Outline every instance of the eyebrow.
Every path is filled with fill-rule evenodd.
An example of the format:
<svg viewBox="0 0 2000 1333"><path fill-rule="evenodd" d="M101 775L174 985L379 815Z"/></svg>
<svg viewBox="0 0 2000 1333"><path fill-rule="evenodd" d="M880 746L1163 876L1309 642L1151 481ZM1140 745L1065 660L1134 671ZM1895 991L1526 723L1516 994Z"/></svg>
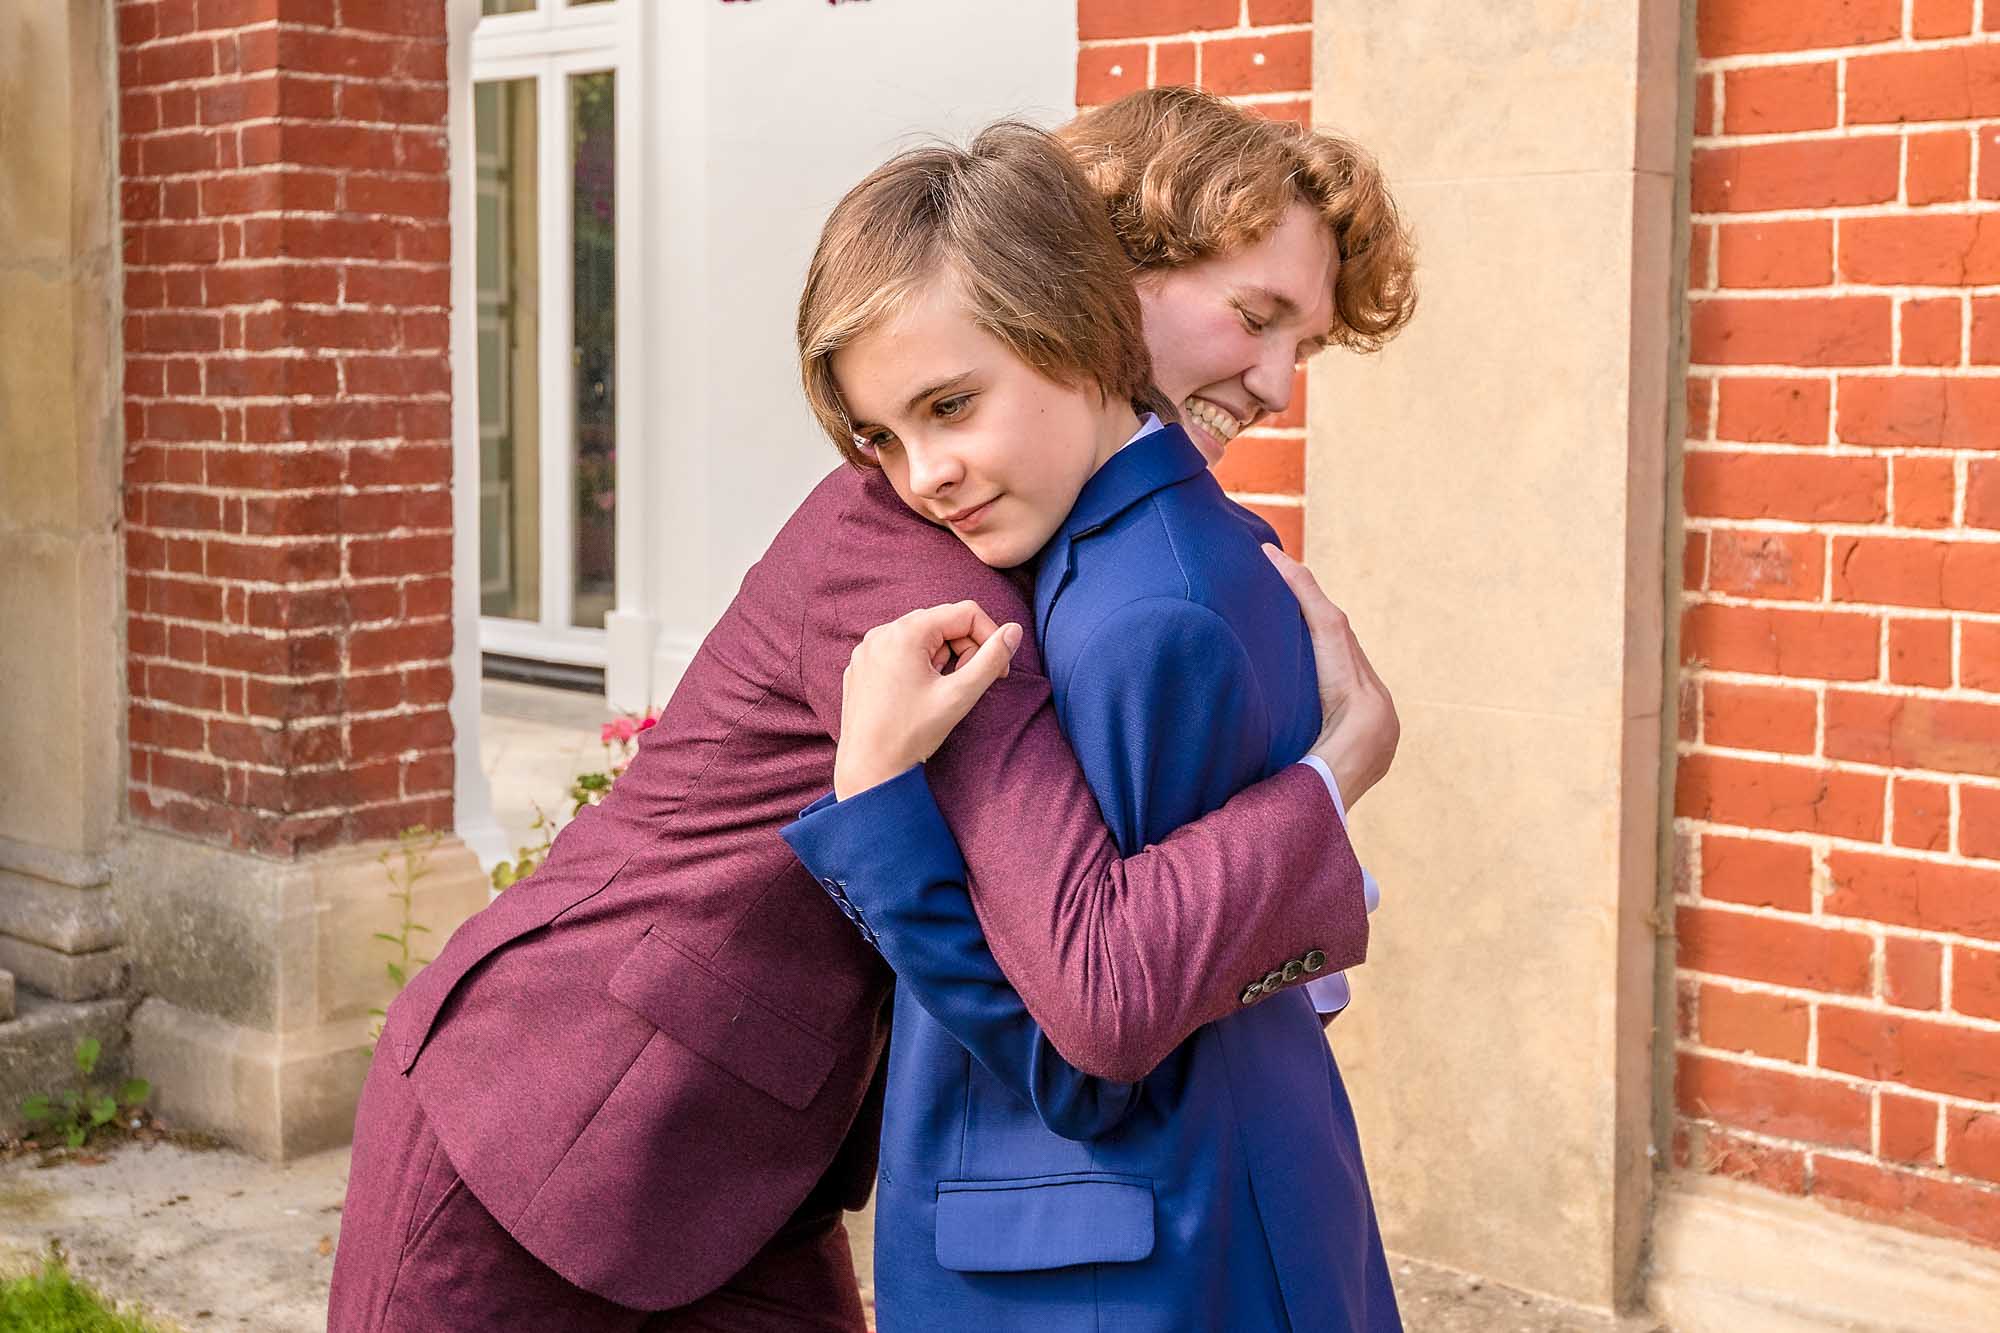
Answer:
<svg viewBox="0 0 2000 1333"><path fill-rule="evenodd" d="M976 371L968 369L949 378L921 389L910 397L903 408L905 413L913 412L926 400L956 387L975 376ZM878 428L877 423L853 419L850 415L850 429L856 433Z"/></svg>
<svg viewBox="0 0 2000 1333"><path fill-rule="evenodd" d="M1275 308L1274 314L1283 317L1290 317L1299 314L1299 308L1289 297L1265 287L1253 285L1245 289L1247 294L1271 303Z"/></svg>
<svg viewBox="0 0 2000 1333"><path fill-rule="evenodd" d="M904 406L905 412L913 412L925 401L937 395L957 387L974 376L975 371L968 369L940 382L920 390L911 396Z"/></svg>

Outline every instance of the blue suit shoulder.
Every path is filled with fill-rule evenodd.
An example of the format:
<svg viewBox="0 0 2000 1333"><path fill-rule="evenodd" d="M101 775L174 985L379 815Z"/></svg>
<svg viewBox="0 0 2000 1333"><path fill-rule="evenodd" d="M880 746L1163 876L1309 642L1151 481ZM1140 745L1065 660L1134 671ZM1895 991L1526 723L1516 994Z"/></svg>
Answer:
<svg viewBox="0 0 2000 1333"><path fill-rule="evenodd" d="M1052 677L1075 669L1079 662L1054 660L1060 645L1116 652L1097 631L1127 617L1134 603L1149 602L1155 610L1172 613L1161 601L1180 601L1215 614L1258 660L1290 643L1289 658L1305 640L1303 622L1291 593L1261 550L1263 542L1278 543L1275 533L1262 519L1227 498L1212 475L1206 471L1157 491L1122 512L1076 547L1075 571L1052 615L1068 623L1047 635Z"/></svg>

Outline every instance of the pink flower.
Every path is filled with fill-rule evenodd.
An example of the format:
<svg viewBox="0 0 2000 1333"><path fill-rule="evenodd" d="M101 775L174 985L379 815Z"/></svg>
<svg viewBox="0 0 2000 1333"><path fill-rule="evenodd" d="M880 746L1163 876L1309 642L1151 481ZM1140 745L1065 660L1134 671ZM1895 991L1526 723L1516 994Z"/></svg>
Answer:
<svg viewBox="0 0 2000 1333"><path fill-rule="evenodd" d="M657 725L659 719L656 714L650 713L640 719L637 725L637 730L642 731L649 729Z"/></svg>
<svg viewBox="0 0 2000 1333"><path fill-rule="evenodd" d="M605 722L600 729L600 740L602 744L607 745L611 744L614 738L615 726L614 722Z"/></svg>

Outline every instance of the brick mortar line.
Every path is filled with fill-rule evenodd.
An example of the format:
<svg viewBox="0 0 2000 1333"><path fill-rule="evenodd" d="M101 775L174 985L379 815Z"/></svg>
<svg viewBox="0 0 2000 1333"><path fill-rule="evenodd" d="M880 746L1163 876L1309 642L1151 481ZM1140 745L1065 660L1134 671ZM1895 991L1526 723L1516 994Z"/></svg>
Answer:
<svg viewBox="0 0 2000 1333"><path fill-rule="evenodd" d="M400 717L413 717L445 709L446 705L399 705L397 709L279 720L275 726L263 726L265 730L305 730L328 727L345 727L354 722L366 723L384 721ZM134 748L175 757L201 760L272 772L321 772L335 770L355 761L351 758L289 769L280 769L267 764L218 756L212 751L190 751L158 745L135 744ZM208 719L255 727L259 726L258 715L216 715ZM375 756L380 760L410 754L447 753L453 748L448 745L443 747L422 747L397 751L393 755ZM309 721L313 727L303 726Z"/></svg>
<svg viewBox="0 0 2000 1333"><path fill-rule="evenodd" d="M448 80L391 75L383 76L331 72L278 66L225 74L214 74L153 83L142 83L120 88L120 96L138 97L190 88L237 87L263 80L289 79L303 83L422 90L445 87ZM134 53L187 42L190 34L132 45L121 44L120 50ZM345 36L369 36L364 30L345 28L324 29Z"/></svg>
<svg viewBox="0 0 2000 1333"><path fill-rule="evenodd" d="M1900 298L1905 303L1914 300L1966 299L1991 299L2000 293L2000 284L1955 285L1903 283L1891 284L1848 283L1778 286L1729 286L1691 290L1687 294L1690 304L1734 298L1759 299L1778 297L1798 299L1834 299L1845 297L1887 296ZM1961 362L1944 364L1883 362L1879 368L1916 371L1934 371L1946 373L1987 370L2000 371L2000 361Z"/></svg>
<svg viewBox="0 0 2000 1333"><path fill-rule="evenodd" d="M1964 1174L1940 1163L1928 1165L1875 1156L1859 1156L1866 1150L1832 1147L1810 1140L1795 1139L1717 1119L1712 1111L1706 1115L1687 1112L1675 1107L1675 1119L1684 1124L1710 1126L1734 1137L1753 1141L1760 1146L1800 1152L1807 1155L1832 1157L1842 1161L1957 1183L1988 1191L2000 1191L2000 1183ZM1990 1111L1997 1103L1968 1102L1960 1108L1977 1112ZM1948 1095L1924 1091L1917 1094L1923 1100L1957 1102ZM1728 1054L1708 1048L1698 1052L1704 1054Z"/></svg>
<svg viewBox="0 0 2000 1333"><path fill-rule="evenodd" d="M1676 894L1675 907L1694 907L1762 921L1775 921L1817 929L1833 935L1854 935L1868 939L1892 939L1959 949L2000 957L2000 941L1989 941L1943 931L1930 931L1863 917L1840 917L1837 912L1809 916L1720 899L1685 899ZM1845 1002L1858 1000L1842 991L1820 991L1752 977L1729 977L1724 973L1708 973L1678 962L1674 971L1683 977L1723 977L1738 987L1759 987L1800 999L1829 999L1837 996ZM1951 1009L1906 1009L1880 1001L1882 1009L1899 1013L1939 1013L1990 1025L2000 1032L2000 1019L1988 1019ZM1873 1002L1873 996L1861 998Z"/></svg>
<svg viewBox="0 0 2000 1333"><path fill-rule="evenodd" d="M1977 947L1977 952L2000 953L2000 941L1945 930L1929 929L1817 909L1809 913L1790 911L1765 905L1740 903L1725 899L1695 898L1676 893L1675 906L1697 907L1736 916L1817 928L1852 935L1865 935L1872 939L1880 935L1942 944L1949 943ZM1758 984L1783 987L1784 983L1762 981ZM1812 990L1809 986L1791 989ZM1814 994L1831 993L1814 990Z"/></svg>
<svg viewBox="0 0 2000 1333"><path fill-rule="evenodd" d="M1839 442L1817 445L1772 441L1743 441L1691 437L1684 441L1686 454L1749 455L1772 457L1826 458L1844 461L1892 461L1902 458L1931 461L1988 460L2000 463L2000 449L1958 445L1868 445ZM1689 519L1709 517L1690 512Z"/></svg>
<svg viewBox="0 0 2000 1333"><path fill-rule="evenodd" d="M228 578L174 571L132 571L146 577L219 584L229 590L299 592L332 591L348 588L398 584L413 578L428 579L448 577L447 571L417 574L410 573L362 578L317 579L295 583L283 583L267 580ZM158 616L162 613L136 611L132 614Z"/></svg>
<svg viewBox="0 0 2000 1333"><path fill-rule="evenodd" d="M343 500L386 495L415 495L449 492L450 482L391 484L375 487L358 487L345 483L308 487L271 488L233 487L210 484L163 481L159 482L128 483L129 488L150 492L164 490L238 498L269 498L339 495ZM225 447L194 443L159 447L198 449ZM243 452L254 450L257 446L247 446ZM142 523L127 526L146 528Z"/></svg>
<svg viewBox="0 0 2000 1333"><path fill-rule="evenodd" d="M423 405L449 401L449 394L432 392L405 395L351 394L336 390L331 393L301 393L284 395L224 396L202 392L178 395L146 396L128 395L124 401L135 406L210 406L219 411L251 406L328 406L355 402L372 404ZM193 448L227 447L236 442L199 440L160 440L141 435L128 442L132 445L176 445ZM176 483L139 483L148 486L171 485ZM371 355L394 357L400 354L390 352ZM258 447L245 441L242 448ZM255 359L254 354L239 359Z"/></svg>
<svg viewBox="0 0 2000 1333"><path fill-rule="evenodd" d="M136 50L199 39L258 31L287 29L333 33L372 40L409 41L440 43L446 39L441 36L434 38L404 34L382 33L372 29L335 24L318 24L295 18L277 19L260 19L244 24L210 28L195 28L184 32L149 38L142 42L119 42L121 49Z"/></svg>
<svg viewBox="0 0 2000 1333"><path fill-rule="evenodd" d="M1761 688L1792 688L1804 690L1856 689L1871 685L1877 687L1865 692L1902 697L1920 695L1923 691L1955 697L1970 693L1974 702L2000 701L2000 691L1980 691L1966 686L1944 687L1912 685L1888 681L1865 682L1830 680L1819 677L1775 677L1734 669L1720 669L1704 666L1683 671L1690 679ZM2000 776L1981 778L1978 786L1990 781L2000 792ZM1773 686L1772 680L1784 681L1789 684Z"/></svg>
<svg viewBox="0 0 2000 1333"><path fill-rule="evenodd" d="M306 365L324 362L337 365L357 356L381 358L450 358L447 350L428 348L331 348L286 343L263 349L228 347L205 351L129 352L125 359L211 363L279 359ZM273 299L251 304L151 307L129 312L135 314L273 314L291 311L313 314L374 314L387 315L448 313L448 307L289 305ZM144 395L131 392L126 398L135 401L183 400L200 395ZM392 395L374 394L369 398L386 398ZM271 397L275 395L248 395L252 397ZM421 396L439 396L428 391Z"/></svg>
<svg viewBox="0 0 2000 1333"><path fill-rule="evenodd" d="M145 793L155 804L191 806L203 810L237 810L264 813L283 819L312 819L361 813L368 810L385 809L415 800L453 794L447 787L411 792L384 800L298 811L287 811L231 800L226 796L218 798L195 795L170 786L150 782L142 783L133 782L128 790Z"/></svg>
<svg viewBox="0 0 2000 1333"><path fill-rule="evenodd" d="M1676 741L1676 754L1680 756L1706 756L1746 760L1799 768L1821 773L1831 771L1881 777L1931 775L1946 777L1960 776L1950 770L1902 767L1814 753L1807 754L1745 749L1692 741ZM1920 849L1894 847L1890 844L1879 843L1867 845L1890 847L1894 850L1914 856L1948 858L1953 854L1924 852ZM2000 701L1954 698L1942 701L1975 703L1991 708L2000 707ZM1882 693L1884 698L1905 698L1909 696ZM1987 773L1967 775L1989 777Z"/></svg>
<svg viewBox="0 0 2000 1333"><path fill-rule="evenodd" d="M1828 681L1818 678L1786 678L1795 681L1793 689L1823 691L1839 690L1888 698L1912 698L2000 705L2000 692L1979 690L1963 686L1940 687L1890 682L1856 682ZM1720 683L1765 687L1771 678L1740 672L1718 673L1703 668L1696 674L1695 679ZM1720 750L1732 747L1706 747ZM1685 744L1706 744L1698 742L1681 742Z"/></svg>
<svg viewBox="0 0 2000 1333"><path fill-rule="evenodd" d="M1908 1089L1913 1095L1927 1099L1951 1098L1968 1103L1970 1109L1985 1111L2000 1106L2000 1101L1989 1102L1924 1088L1890 1079L1853 1074L1819 1065L1806 1065L1749 1052L1700 1046L1677 1036L1674 1048L1677 1053L1684 1051L1720 1059L1743 1066L1819 1081L1844 1084L1859 1092L1868 1093L1883 1089L1899 1090Z"/></svg>
<svg viewBox="0 0 2000 1333"><path fill-rule="evenodd" d="M302 637L317 637L394 628L450 623L453 618L449 612L423 616L389 616L360 621L344 621L334 625L254 626L231 621L218 622L136 611L134 615L143 616L170 628L177 627L219 630L279 643ZM189 663L173 657L133 652L127 655L134 662L157 662L216 671L239 672L237 668L212 668L200 663ZM369 674L348 668L340 674ZM419 661L445 661L449 658L426 659ZM396 669L388 667L373 670Z"/></svg>
<svg viewBox="0 0 2000 1333"><path fill-rule="evenodd" d="M1680 966L1676 971L1679 977L1696 982L1721 985L1734 992L1815 1003L1832 1000L1840 1001L1839 1007L1858 1008L1876 1013L1878 1006L1853 1003L1855 997L1759 979L1745 978ZM1986 1024L2000 1029L2000 1021L1948 1009L1916 1009L1890 1004L1883 1000L1879 1007L1881 1012L1922 1016L1926 1014L1965 1020L1971 1025ZM1928 936L1899 933L1892 938L1928 943L1939 942ZM1941 952L1941 959L1950 956L1950 949ZM1974 951L1990 953L2000 952L1995 950Z"/></svg>
<svg viewBox="0 0 2000 1333"><path fill-rule="evenodd" d="M1093 50L1141 44L1152 45L1187 42L1196 43L1217 40L1234 40L1250 37L1288 35L1313 32L1313 24L1308 22L1261 25L1242 25L1230 28L1184 30L1176 32L1143 34L1121 37L1079 38L1078 50Z"/></svg>
<svg viewBox="0 0 2000 1333"><path fill-rule="evenodd" d="M389 130L399 133L443 133L427 122L390 122L353 120L336 117L310 120L292 117L263 117L238 121L168 127L153 131L135 132L121 136L121 142L142 148L149 140L172 137L184 137L195 132L207 132L216 137L250 128L323 125L332 127ZM128 185L173 181L188 178L213 179L224 173L260 173L269 170L265 164L219 166L189 170L151 173L137 171L121 176L121 183ZM445 171L426 171L389 164L356 166L289 161L290 170L372 175L413 176L425 179L444 179Z"/></svg>
<svg viewBox="0 0 2000 1333"><path fill-rule="evenodd" d="M1880 1011L1860 1005L1834 1003L1833 1007L1906 1018L1929 1019L1942 1025L1971 1031L2000 1033L2000 1026L1977 1016L1945 1010L1916 1010L1890 1006ZM1747 989L1753 985L1761 985L1725 975L1681 969L1678 976L1708 984L1728 983L1725 988L1740 994L1751 994L1813 1003L1817 1018L1817 1007L1836 998L1819 992L1800 992L1792 990ZM1699 1038L1676 1037L1676 1050L1696 1049L1705 1054L1751 1057L1761 1061L1778 1061L1778 1067L1839 1075L1840 1071L1816 1064L1801 1064L1758 1053L1703 1045ZM1985 1102L1931 1090L1928 1095L1937 1099L1963 1102L1978 1108L2000 1106L2000 1100ZM1844 1075L1879 1087L1888 1080L1873 1080L1861 1075Z"/></svg>
<svg viewBox="0 0 2000 1333"><path fill-rule="evenodd" d="M1683 607L1706 604L1754 609L1866 614L1884 616L1920 614L1961 616L1982 624L2000 621L2000 612L1930 606L1923 607L1884 603L1819 601L1813 602L1757 598L1714 590L1683 591ZM1831 681L1837 683L1867 684L1866 681L1845 682ZM1824 679L1819 677L1804 677L1808 679Z"/></svg>
<svg viewBox="0 0 2000 1333"><path fill-rule="evenodd" d="M1843 143L1875 138L1907 138L1912 135L1962 131L1976 136L1982 130L2000 127L2000 114L1982 114L1973 116L1915 121L1860 122L1826 127L1755 131L1719 131L1691 136L1691 147L1696 150L1749 146L1803 143Z"/></svg>
<svg viewBox="0 0 2000 1333"><path fill-rule="evenodd" d="M1872 284L1851 281L1807 287L1718 287L1687 292L1689 305L1732 300L1825 300L1846 297L1901 297L1907 299L1933 299L1957 297L1980 299L2000 296L2000 282L1951 284L1939 283L1888 283ZM1801 369L1844 370L1878 366L1882 368L1901 369L1894 361L1858 366L1794 367ZM1968 367L1912 367L1908 369L1954 370ZM1975 363L1970 369L1993 368L1992 363ZM1692 362L1691 369L1712 363ZM1996 208L1993 215L2000 218L2000 208Z"/></svg>
<svg viewBox="0 0 2000 1333"><path fill-rule="evenodd" d="M1801 48L1782 51L1737 53L1715 56L1697 56L1694 68L1696 75L1728 72L1733 70L1824 63L1837 59L1899 53L1972 49L1992 41L1991 35L1975 31L1964 35L1936 38L1914 38L1902 36L1878 42L1826 47Z"/></svg>
<svg viewBox="0 0 2000 1333"><path fill-rule="evenodd" d="M133 747L147 753L182 759L216 764L249 771L276 775L336 772L360 762L398 762L423 755L451 753L451 745L406 748L392 753L362 758L351 756L314 764L283 767L267 763L218 755L212 750L193 751L169 746L146 744ZM417 714L386 714L348 715L339 726L354 721L377 721L399 716L413 716ZM246 725L255 725L240 718L219 719ZM267 728L261 730L286 731L289 727Z"/></svg>
<svg viewBox="0 0 2000 1333"><path fill-rule="evenodd" d="M1763 1070L1822 1081L1842 1083L1859 1092L1872 1093L1885 1090L1939 1103L1949 1103L1958 1109L1987 1113L2000 1107L2000 1100L1987 1101L1883 1078L1854 1074L1819 1065L1806 1065L1753 1052L1701 1045L1697 1040L1677 1036L1674 1047L1675 1053L1691 1053ZM1967 1030L1985 1030L1969 1025ZM2000 1181L1995 1181L1993 1186L2000 1189Z"/></svg>
<svg viewBox="0 0 2000 1333"><path fill-rule="evenodd" d="M1951 869L2000 870L2000 863L1959 853L1935 852L1812 832L1731 825L1689 816L1675 816L1674 831L1684 834L1715 835L1732 839L1807 848L1814 856L1815 875L1821 861L1835 852L1853 852L1895 860L1918 861ZM1814 914L1800 914L1782 909L1704 897L1690 900L1708 904L1725 904L1736 910L1788 920L1810 919L1820 913L1816 903ZM1927 931L1920 927L1896 925L1892 928L1917 934L1925 938L1969 940L1985 939L1950 931ZM1985 941L1983 947L2000 950L2000 941ZM1830 919L1873 921L1828 914ZM1872 922L1887 927L1892 923Z"/></svg>
<svg viewBox="0 0 2000 1333"><path fill-rule="evenodd" d="M1846 520L1798 520L1775 518L1739 518L1700 514L1690 511L1685 514L1692 530L1712 532L1745 532L1792 535L1818 535L1830 538L1844 536L1868 536L1894 540L1933 539L1968 547L2000 543L2000 528L1943 526L1922 528L1899 526L1890 519L1869 523ZM1987 455L1999 463L2000 455ZM1886 462L1896 456L1883 456Z"/></svg>
<svg viewBox="0 0 2000 1333"><path fill-rule="evenodd" d="M289 544L319 541L373 541L398 537L450 535L454 530L449 527L402 527L377 533L356 533L256 534L231 532L208 528L157 527L149 525L129 524L130 530L220 538L236 543L282 550ZM186 575L181 574L174 577L193 578L219 578L222 582L246 583L255 581L229 579L225 576ZM291 588L299 585L279 584L275 586ZM213 492L192 491L197 494L217 494ZM407 574L396 577L413 577Z"/></svg>

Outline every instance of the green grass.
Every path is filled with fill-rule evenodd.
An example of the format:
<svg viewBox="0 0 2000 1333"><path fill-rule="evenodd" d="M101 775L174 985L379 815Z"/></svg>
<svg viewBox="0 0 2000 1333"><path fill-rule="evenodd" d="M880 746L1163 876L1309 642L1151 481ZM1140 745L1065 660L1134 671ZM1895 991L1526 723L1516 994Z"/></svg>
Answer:
<svg viewBox="0 0 2000 1333"><path fill-rule="evenodd" d="M94 1291L71 1278L60 1254L52 1252L44 1258L39 1272L0 1281L0 1333L160 1333L158 1325L112 1311Z"/></svg>

